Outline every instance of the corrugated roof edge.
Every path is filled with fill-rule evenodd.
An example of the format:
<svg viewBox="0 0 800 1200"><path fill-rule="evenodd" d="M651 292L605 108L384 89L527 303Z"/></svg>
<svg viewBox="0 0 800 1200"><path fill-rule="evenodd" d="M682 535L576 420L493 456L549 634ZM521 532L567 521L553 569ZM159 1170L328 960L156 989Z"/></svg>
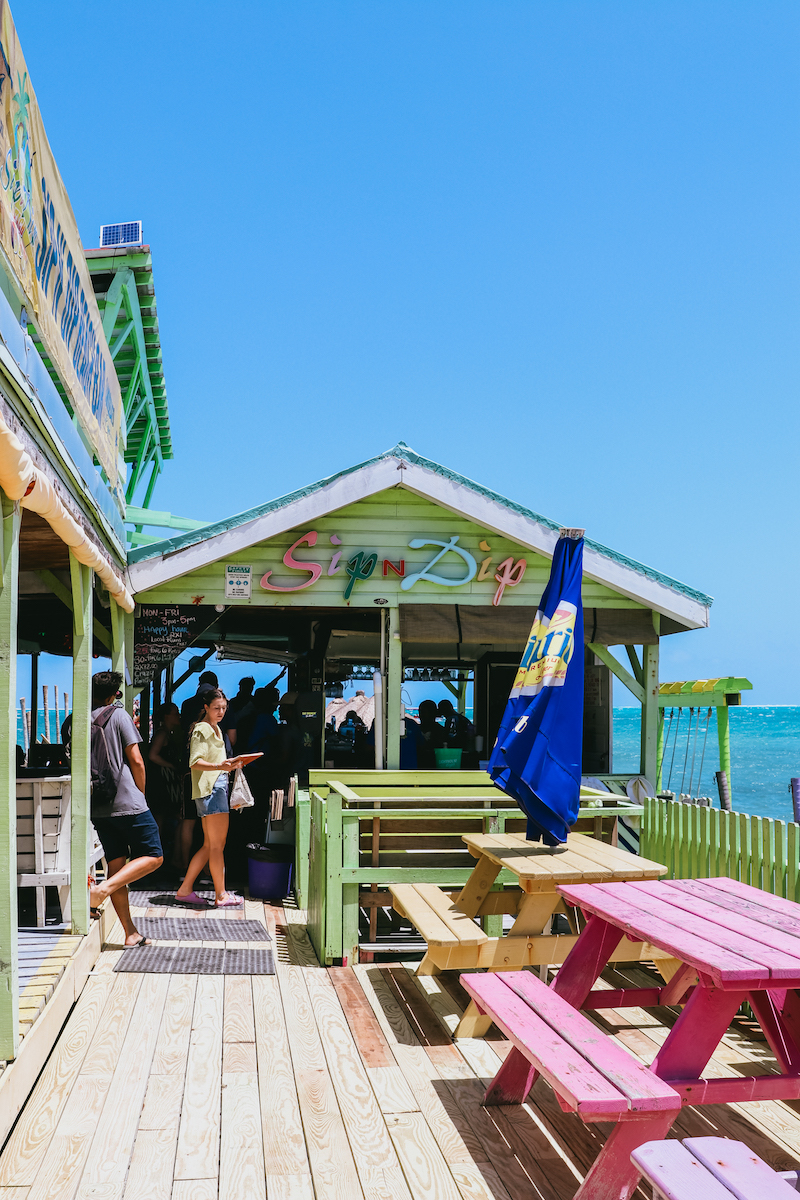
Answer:
<svg viewBox="0 0 800 1200"><path fill-rule="evenodd" d="M388 458L402 459L463 485L510 510L555 531L562 527L561 523L549 519L454 471L420 455L401 441L392 449L276 499L226 519L177 536L130 550L128 554L129 563L141 562L166 554L170 554L230 530L312 494L335 481ZM713 604L713 598L698 590L587 537L585 545L609 559L707 606Z"/></svg>

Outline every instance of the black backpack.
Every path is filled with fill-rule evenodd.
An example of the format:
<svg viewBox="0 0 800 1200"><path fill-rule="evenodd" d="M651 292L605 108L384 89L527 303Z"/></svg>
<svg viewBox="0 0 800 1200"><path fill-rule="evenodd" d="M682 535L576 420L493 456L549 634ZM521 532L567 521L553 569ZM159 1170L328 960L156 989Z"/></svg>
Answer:
<svg viewBox="0 0 800 1200"><path fill-rule="evenodd" d="M110 760L105 728L117 708L113 705L108 705L102 709L92 721L91 730L90 774L91 780L91 816L96 815L97 809L106 807L113 803L118 789L119 777Z"/></svg>

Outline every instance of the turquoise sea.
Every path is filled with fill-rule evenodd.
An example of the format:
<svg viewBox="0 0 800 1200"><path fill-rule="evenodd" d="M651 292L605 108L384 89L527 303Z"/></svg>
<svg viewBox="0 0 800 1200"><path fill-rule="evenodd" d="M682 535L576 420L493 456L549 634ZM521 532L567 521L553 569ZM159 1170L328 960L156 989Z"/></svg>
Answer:
<svg viewBox="0 0 800 1200"><path fill-rule="evenodd" d="M731 775L734 810L786 820L793 819L789 782L792 777L800 777L800 707L778 706L744 706L730 709ZM668 711L665 726L666 739L662 786L675 792L688 791L694 761L693 795L711 795L718 806L718 795L714 773L719 767L716 715L713 711L706 731L708 708L700 710L699 730L696 714L692 722L690 743L687 752L688 710L683 711L680 725L676 726L677 711L670 732ZM640 715L639 708L614 708L614 772L638 771Z"/></svg>

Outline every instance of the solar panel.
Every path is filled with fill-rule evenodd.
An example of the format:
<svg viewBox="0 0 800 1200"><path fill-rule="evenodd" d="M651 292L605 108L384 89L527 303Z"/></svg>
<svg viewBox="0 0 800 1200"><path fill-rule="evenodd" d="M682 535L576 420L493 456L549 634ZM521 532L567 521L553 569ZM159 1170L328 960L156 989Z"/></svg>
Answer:
<svg viewBox="0 0 800 1200"><path fill-rule="evenodd" d="M101 226L100 233L100 241L101 247L110 247L130 245L140 245L143 241L141 221L133 221Z"/></svg>

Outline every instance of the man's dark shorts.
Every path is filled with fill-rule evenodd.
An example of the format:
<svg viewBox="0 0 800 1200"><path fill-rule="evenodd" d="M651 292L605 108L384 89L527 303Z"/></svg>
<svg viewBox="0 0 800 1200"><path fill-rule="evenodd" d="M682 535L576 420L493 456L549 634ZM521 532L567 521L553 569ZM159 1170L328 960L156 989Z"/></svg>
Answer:
<svg viewBox="0 0 800 1200"><path fill-rule="evenodd" d="M93 823L103 848L107 863L120 858L162 857L163 853L157 824L151 812L147 810L140 813L94 819Z"/></svg>

